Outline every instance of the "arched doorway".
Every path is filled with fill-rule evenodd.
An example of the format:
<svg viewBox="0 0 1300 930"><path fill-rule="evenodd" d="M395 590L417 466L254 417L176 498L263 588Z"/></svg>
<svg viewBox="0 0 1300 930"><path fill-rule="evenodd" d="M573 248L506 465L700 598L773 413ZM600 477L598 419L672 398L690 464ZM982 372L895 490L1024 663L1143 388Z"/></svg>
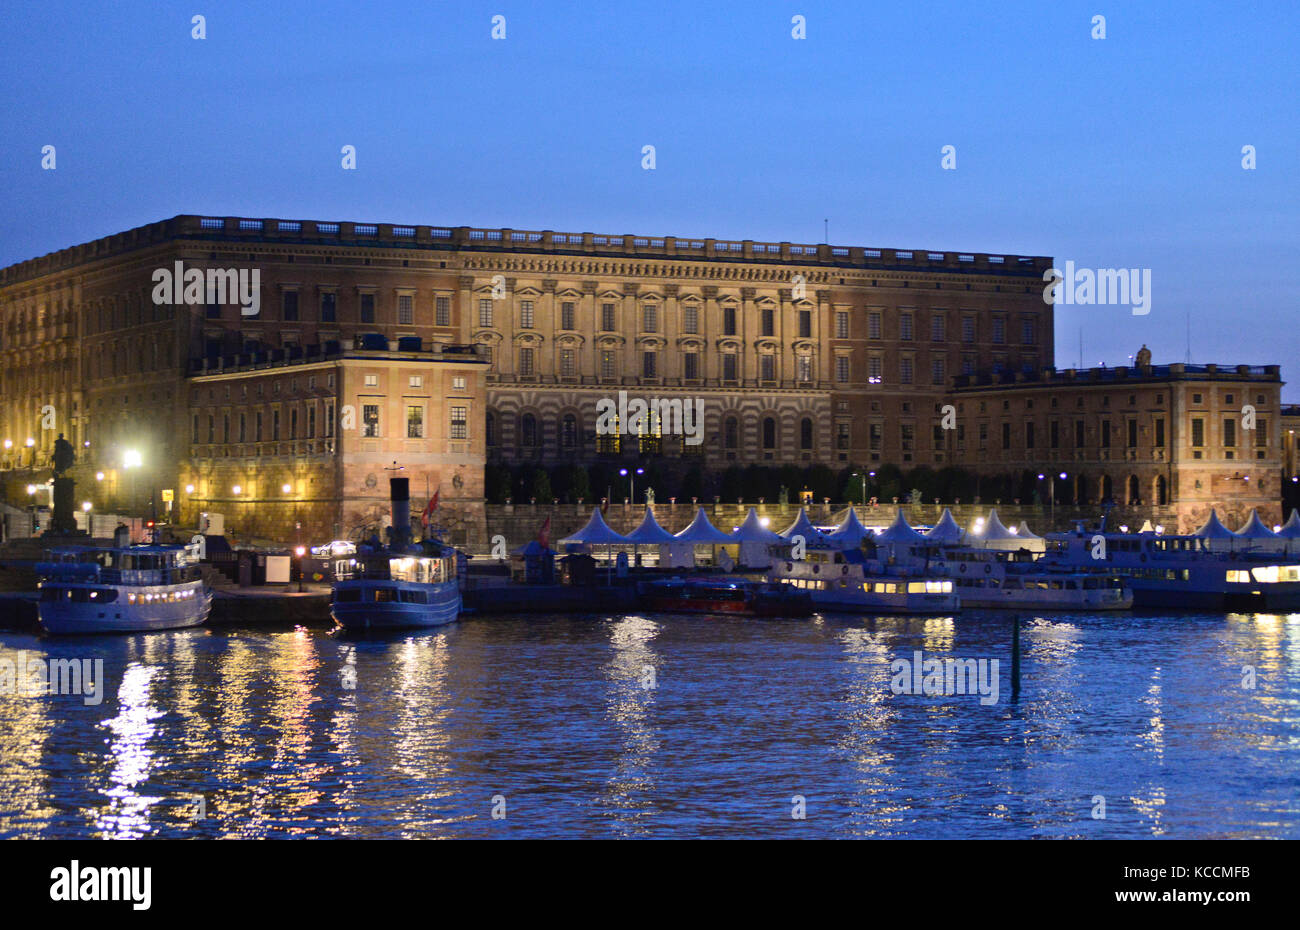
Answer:
<svg viewBox="0 0 1300 930"><path fill-rule="evenodd" d="M1167 482L1165 476L1160 475L1155 478L1153 498L1156 506L1166 506L1168 503L1168 493Z"/></svg>
<svg viewBox="0 0 1300 930"><path fill-rule="evenodd" d="M1081 474L1076 476L1075 481L1074 500L1077 505L1082 506L1089 503L1088 490L1088 478Z"/></svg>
<svg viewBox="0 0 1300 930"><path fill-rule="evenodd" d="M1137 505L1141 503L1140 484L1138 476L1134 475L1130 475L1127 481L1126 498L1127 505Z"/></svg>
<svg viewBox="0 0 1300 930"><path fill-rule="evenodd" d="M1112 481L1109 475L1102 475L1100 480L1098 500L1103 503L1113 499L1113 492Z"/></svg>

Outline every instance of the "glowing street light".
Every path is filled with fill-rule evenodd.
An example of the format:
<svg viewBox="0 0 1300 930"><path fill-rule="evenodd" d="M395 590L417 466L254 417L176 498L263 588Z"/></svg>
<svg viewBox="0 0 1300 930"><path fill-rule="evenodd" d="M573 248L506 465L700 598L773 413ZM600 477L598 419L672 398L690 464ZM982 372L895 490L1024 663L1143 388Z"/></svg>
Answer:
<svg viewBox="0 0 1300 930"><path fill-rule="evenodd" d="M292 489L290 484L287 483L282 485L282 491L285 495L291 493Z"/></svg>
<svg viewBox="0 0 1300 930"><path fill-rule="evenodd" d="M91 501L83 501L81 505L83 512L89 513L93 506Z"/></svg>
<svg viewBox="0 0 1300 930"><path fill-rule="evenodd" d="M186 494L193 494L195 487L193 484L187 484L185 487Z"/></svg>
<svg viewBox="0 0 1300 930"><path fill-rule="evenodd" d="M25 444L29 449L35 445L35 439L30 437L26 440Z"/></svg>
<svg viewBox="0 0 1300 930"><path fill-rule="evenodd" d="M234 495L240 495L242 492L242 487L239 485L233 485L232 490Z"/></svg>
<svg viewBox="0 0 1300 930"><path fill-rule="evenodd" d="M142 467L142 456L140 452L136 450L129 450L124 453L123 462L124 468Z"/></svg>
<svg viewBox="0 0 1300 930"><path fill-rule="evenodd" d="M95 476L97 481L103 481L105 477L105 473L102 471L98 471Z"/></svg>

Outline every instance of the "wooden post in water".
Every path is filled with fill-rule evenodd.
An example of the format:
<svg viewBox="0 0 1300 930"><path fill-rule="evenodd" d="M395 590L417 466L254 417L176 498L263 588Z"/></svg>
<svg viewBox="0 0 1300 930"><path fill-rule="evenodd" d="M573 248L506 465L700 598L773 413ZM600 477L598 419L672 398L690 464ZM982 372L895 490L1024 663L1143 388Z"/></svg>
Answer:
<svg viewBox="0 0 1300 930"><path fill-rule="evenodd" d="M1021 664L1020 645L1020 618L1018 614L1013 614L1013 619L1011 663L1011 675L1012 701L1018 700L1020 689L1020 668Z"/></svg>

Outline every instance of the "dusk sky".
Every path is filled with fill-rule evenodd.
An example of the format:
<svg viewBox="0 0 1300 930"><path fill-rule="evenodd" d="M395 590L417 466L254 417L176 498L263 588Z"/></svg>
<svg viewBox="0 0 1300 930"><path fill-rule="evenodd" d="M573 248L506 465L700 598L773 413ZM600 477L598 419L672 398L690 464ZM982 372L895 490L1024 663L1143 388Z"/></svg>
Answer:
<svg viewBox="0 0 1300 930"><path fill-rule="evenodd" d="M832 244L1053 256L1085 268L1151 268L1152 312L1140 318L1124 307L1060 307L1056 314L1056 364L1084 363L1120 365L1145 341L1158 363L1185 360L1189 320L1193 362L1282 364L1287 400L1300 400L1300 282L1300 4L1010 3L979 11L972 3L735 3L202 3L185 4L8 4L0 16L0 203L0 266L182 213L822 242L826 218ZM357 171L339 167L343 145L357 146ZM190 38L194 14L206 15L206 40ZM940 168L944 145L956 146L957 170ZM641 169L643 145L656 146L656 169ZM44 145L56 146L56 170L40 167ZM794 15L806 17L807 39L791 38ZM1106 39L1089 36L1097 14L1106 16ZM496 14L506 17L506 39L490 37ZM1241 167L1245 145L1256 147L1257 168Z"/></svg>

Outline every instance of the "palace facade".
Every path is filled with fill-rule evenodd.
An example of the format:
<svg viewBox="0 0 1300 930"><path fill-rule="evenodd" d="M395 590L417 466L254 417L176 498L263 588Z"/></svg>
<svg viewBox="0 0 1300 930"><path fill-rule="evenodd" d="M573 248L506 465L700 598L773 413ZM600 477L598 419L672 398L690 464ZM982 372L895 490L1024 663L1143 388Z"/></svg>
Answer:
<svg viewBox="0 0 1300 930"><path fill-rule="evenodd" d="M414 510L427 484L463 541L475 540L484 462L575 463L652 457L710 468L749 463L961 466L975 470L1039 468L1068 456L1071 496L1082 501L1127 495L1136 476L1137 499L1199 506L1223 493L1242 505L1277 496L1281 465L1278 370L1175 366L1122 375L1055 372L1052 309L1042 298L1050 257L831 246L823 244L183 215L0 269L0 466L21 472L46 461L60 431L82 451L78 487L95 487L95 507L139 508L168 488L186 522L202 511L224 513L235 529L285 537L276 527L303 522L313 535L355 531L376 512L391 459L410 470ZM698 400L703 411L702 443L651 421L598 431L597 405L619 396ZM1221 432L1236 393L1257 398L1266 441ZM177 263L204 279L187 303L155 281ZM257 307L242 306L235 280L256 271ZM1249 461L1256 478L1225 483ZM950 430L941 423L946 404L957 408ZM1198 411L1204 447L1193 446ZM1200 382L1204 411L1191 401ZM231 285L210 294L207 280ZM344 408L357 416L344 430Z"/></svg>

